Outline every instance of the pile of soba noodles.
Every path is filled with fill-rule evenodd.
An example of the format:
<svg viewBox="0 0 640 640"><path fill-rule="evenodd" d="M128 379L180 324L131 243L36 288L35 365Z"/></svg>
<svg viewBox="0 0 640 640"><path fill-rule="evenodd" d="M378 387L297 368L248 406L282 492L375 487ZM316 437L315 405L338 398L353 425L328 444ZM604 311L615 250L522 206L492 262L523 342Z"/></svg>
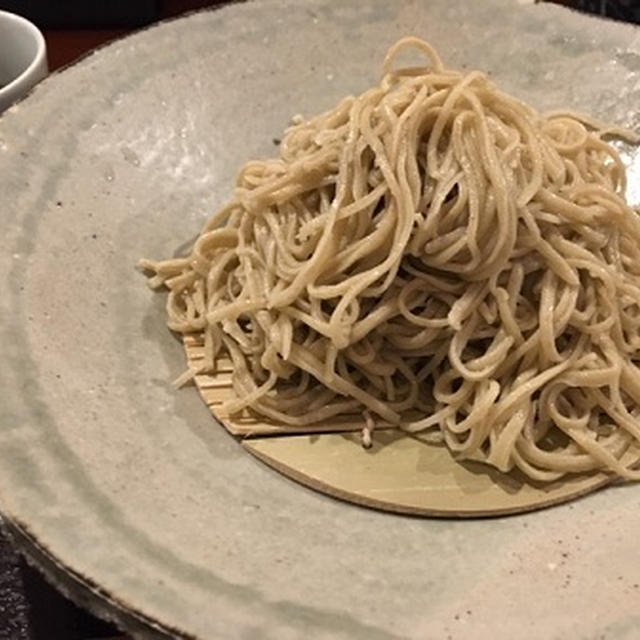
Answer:
<svg viewBox="0 0 640 640"><path fill-rule="evenodd" d="M483 461L505 472L516 467L535 480L548 481L569 473L602 469L633 480L640 475L640 375L640 216L625 202L625 168L608 137L634 138L632 133L563 111L544 115L501 91L481 72L463 73L445 68L434 49L418 38L404 38L387 53L380 84L287 131L278 158L247 163L239 173L234 198L208 221L188 256L162 261L141 260L153 286L168 288L168 326L174 331L201 337L206 355L200 371L215 373L219 358L231 358L236 399L226 408L233 413L246 408L278 424L299 426L337 418L370 431L374 425L396 426L429 442L443 442L457 458ZM393 68L394 58L405 47L417 48L427 58L423 67Z"/></svg>

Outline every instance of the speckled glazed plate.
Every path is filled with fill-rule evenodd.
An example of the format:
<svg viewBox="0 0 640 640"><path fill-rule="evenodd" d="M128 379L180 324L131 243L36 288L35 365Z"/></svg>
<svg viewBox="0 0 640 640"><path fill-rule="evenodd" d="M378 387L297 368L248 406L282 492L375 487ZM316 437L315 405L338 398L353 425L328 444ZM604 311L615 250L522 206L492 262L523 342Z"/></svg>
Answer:
<svg viewBox="0 0 640 640"><path fill-rule="evenodd" d="M292 113L312 114L331 105L341 95L362 90L374 80L385 48L403 34L414 33L433 41L450 65L486 68L509 90L543 108L566 104L639 128L640 32L632 27L590 19L559 8L497 0L483 2L370 0L365 2L267 0L228 7L159 26L109 46L47 81L0 119L0 171L2 231L0 238L0 507L29 556L71 596L145 637L175 634L198 638L363 638L636 638L640 627L640 573L635 536L640 525L640 493L635 486L614 487L568 505L519 517L465 521L415 519L356 507L305 489L265 467L215 423L194 388L175 393L168 382L185 367L182 346L165 331L162 296L150 293L133 267L139 256L166 256L198 231L204 218L227 197L236 169L249 158L268 155Z"/></svg>

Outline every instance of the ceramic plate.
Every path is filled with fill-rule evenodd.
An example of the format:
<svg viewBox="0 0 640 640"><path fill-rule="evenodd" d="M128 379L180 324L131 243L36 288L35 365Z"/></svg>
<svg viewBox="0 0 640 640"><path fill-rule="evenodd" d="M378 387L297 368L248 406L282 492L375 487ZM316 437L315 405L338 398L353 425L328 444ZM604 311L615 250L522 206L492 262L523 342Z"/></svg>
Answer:
<svg viewBox="0 0 640 640"><path fill-rule="evenodd" d="M169 383L185 367L182 346L165 328L162 296L150 292L133 266L140 256L162 257L175 252L229 194L236 169L250 158L270 155L292 113L310 115L331 106L338 97L362 90L375 80L386 47L409 32L432 41L449 65L485 68L508 90L542 108L569 105L639 129L640 75L640 32L632 27L573 14L561 8L499 0L481 2L369 0L365 2L268 0L231 6L163 24L108 46L47 81L0 119L0 186L2 195L0 247L0 506L30 556L71 596L148 638L152 631L198 638L451 638L513 637L634 638L639 627L640 569L635 538L640 524L640 492L636 486L613 487L571 504L524 516L467 521L429 520L376 512L320 495L277 474L250 455L214 421L193 387L174 392Z"/></svg>

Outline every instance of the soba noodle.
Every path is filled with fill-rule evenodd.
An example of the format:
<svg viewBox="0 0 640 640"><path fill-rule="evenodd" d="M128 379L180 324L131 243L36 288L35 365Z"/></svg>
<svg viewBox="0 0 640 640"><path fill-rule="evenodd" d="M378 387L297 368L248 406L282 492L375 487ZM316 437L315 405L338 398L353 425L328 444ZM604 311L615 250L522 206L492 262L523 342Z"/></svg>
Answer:
<svg viewBox="0 0 640 640"><path fill-rule="evenodd" d="M610 135L633 139L632 133L566 112L544 115L501 91L480 71L465 74L445 68L433 48L417 38L403 38L388 51L380 84L287 131L278 158L247 163L240 171L234 198L208 221L188 256L157 262L143 259L140 267L152 273L151 284L168 288L168 325L175 332L201 335L206 352L202 372L215 372L217 359L228 356L234 365L233 384L237 397L226 408L233 413L246 408L281 425L303 425L339 416L365 428L365 443L369 443L374 422L395 426L430 442L443 441L457 458L481 460L506 472L516 467L535 480L550 481L569 473L605 470L632 480L640 477L640 419L640 216L625 202L625 169L616 150L604 140ZM415 47L427 58L425 67L392 68L398 52Z"/></svg>

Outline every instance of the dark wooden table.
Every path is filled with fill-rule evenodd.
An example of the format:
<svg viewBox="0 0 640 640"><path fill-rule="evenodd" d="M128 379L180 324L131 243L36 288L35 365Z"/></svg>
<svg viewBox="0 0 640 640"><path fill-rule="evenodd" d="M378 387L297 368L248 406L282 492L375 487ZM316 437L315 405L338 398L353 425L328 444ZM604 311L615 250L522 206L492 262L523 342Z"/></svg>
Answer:
<svg viewBox="0 0 640 640"><path fill-rule="evenodd" d="M51 71L56 70L72 62L93 49L131 32L132 28L120 27L121 28L47 29L43 29L47 44L49 65ZM161 4L158 14L158 19L165 20L205 8L224 4L229 0L165 0Z"/></svg>

